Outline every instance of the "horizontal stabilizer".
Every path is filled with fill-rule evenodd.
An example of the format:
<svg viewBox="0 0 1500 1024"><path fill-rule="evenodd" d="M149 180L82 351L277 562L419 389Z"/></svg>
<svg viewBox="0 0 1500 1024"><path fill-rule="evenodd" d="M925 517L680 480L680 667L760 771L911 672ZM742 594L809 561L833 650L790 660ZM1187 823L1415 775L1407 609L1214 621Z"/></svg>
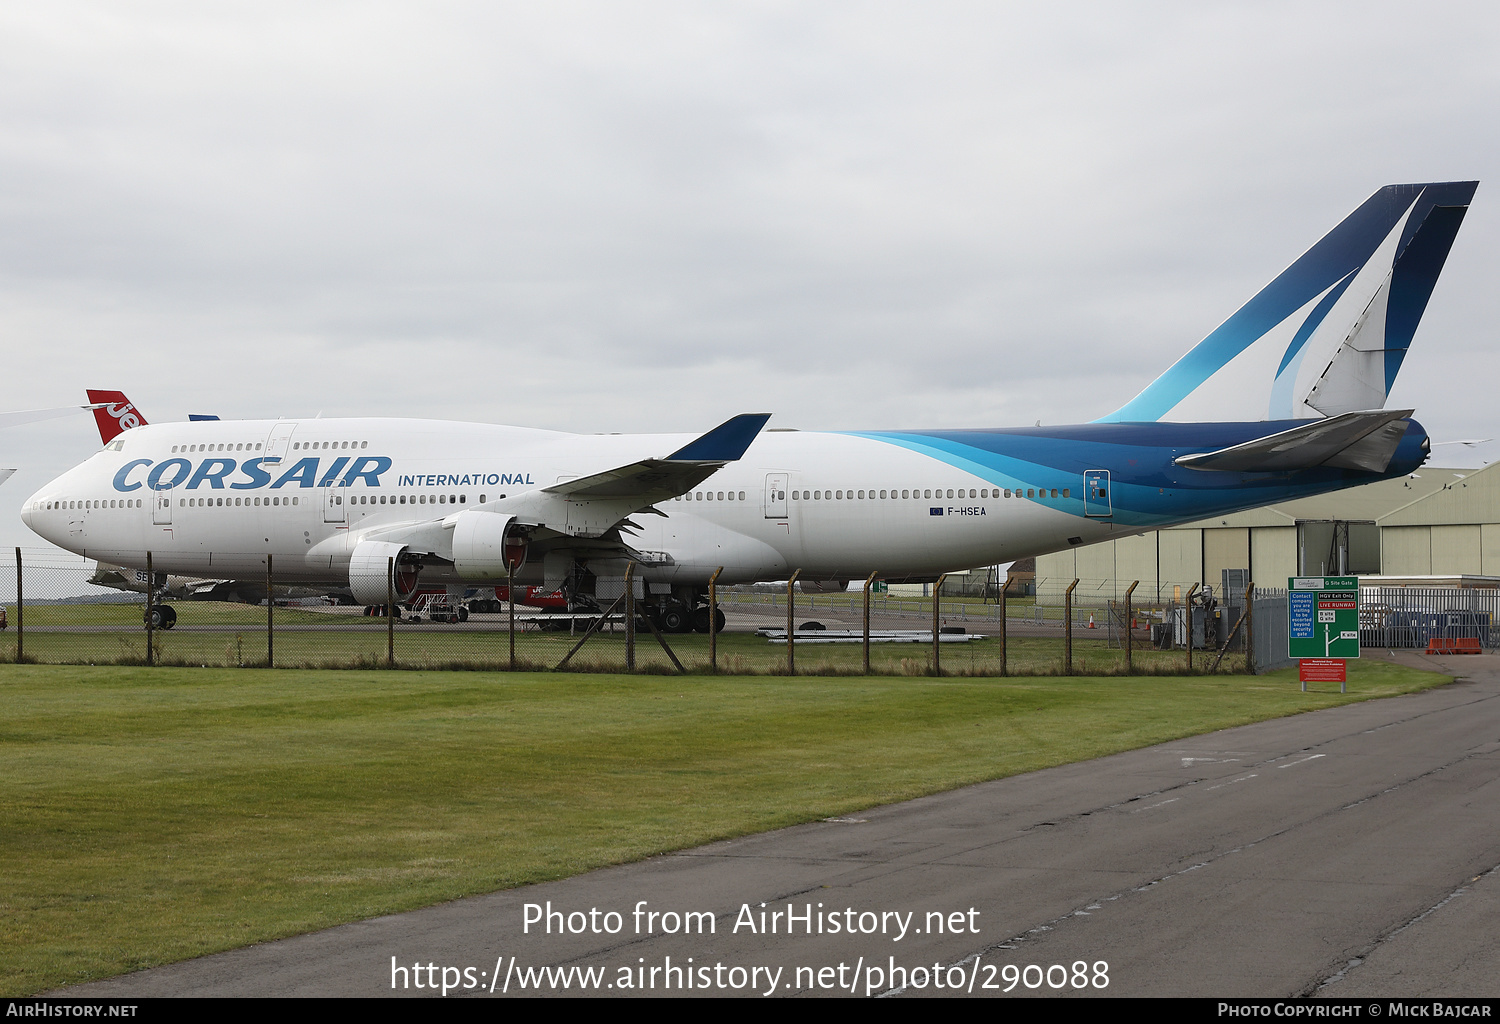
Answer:
<svg viewBox="0 0 1500 1024"><path fill-rule="evenodd" d="M67 406L56 408L7 412L0 413L0 428L12 427L75 414L81 409L89 409L91 406Z"/></svg>
<svg viewBox="0 0 1500 1024"><path fill-rule="evenodd" d="M1174 460L1177 465L1193 469L1241 472L1278 472L1323 467L1354 469L1377 473L1385 472L1407 429L1407 419L1414 409L1349 412L1213 452L1182 456Z"/></svg>
<svg viewBox="0 0 1500 1024"><path fill-rule="evenodd" d="M0 483L2 483L15 473L16 469L0 469Z"/></svg>

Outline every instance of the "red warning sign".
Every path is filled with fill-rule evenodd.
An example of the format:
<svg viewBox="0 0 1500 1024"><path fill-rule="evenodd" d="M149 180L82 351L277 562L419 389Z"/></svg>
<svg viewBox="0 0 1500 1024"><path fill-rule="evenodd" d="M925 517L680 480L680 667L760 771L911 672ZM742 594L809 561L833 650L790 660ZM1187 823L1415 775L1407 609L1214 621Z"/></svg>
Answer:
<svg viewBox="0 0 1500 1024"><path fill-rule="evenodd" d="M1299 661L1300 682L1346 682L1346 659L1335 659L1306 658Z"/></svg>

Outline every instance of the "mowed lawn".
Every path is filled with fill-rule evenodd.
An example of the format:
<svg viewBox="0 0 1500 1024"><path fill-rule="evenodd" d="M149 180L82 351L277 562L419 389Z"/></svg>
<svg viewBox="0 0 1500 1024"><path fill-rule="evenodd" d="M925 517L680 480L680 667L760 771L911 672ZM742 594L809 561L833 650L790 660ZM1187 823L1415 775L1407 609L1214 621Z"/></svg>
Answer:
<svg viewBox="0 0 1500 1024"><path fill-rule="evenodd" d="M1266 676L1083 678L741 677L0 666L0 879L0 994L17 995L471 894L577 873L586 869L1271 717L1433 686L1447 678L1369 659L1354 666L1347 697L1333 685L1304 695L1289 671Z"/></svg>

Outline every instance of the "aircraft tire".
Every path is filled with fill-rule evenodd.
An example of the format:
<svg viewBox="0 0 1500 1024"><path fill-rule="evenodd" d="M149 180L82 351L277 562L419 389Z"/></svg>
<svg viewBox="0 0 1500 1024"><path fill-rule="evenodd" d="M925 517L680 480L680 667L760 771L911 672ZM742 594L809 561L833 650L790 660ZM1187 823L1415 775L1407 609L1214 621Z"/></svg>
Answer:
<svg viewBox="0 0 1500 1024"><path fill-rule="evenodd" d="M692 628L694 632L706 634L709 632L709 609L705 606L694 610L692 617ZM716 632L723 632L725 625L725 617L723 609L715 609L716 627Z"/></svg>
<svg viewBox="0 0 1500 1024"><path fill-rule="evenodd" d="M177 621L177 614L174 607L170 605L163 605L161 608L163 615L163 629L172 629L175 625Z"/></svg>

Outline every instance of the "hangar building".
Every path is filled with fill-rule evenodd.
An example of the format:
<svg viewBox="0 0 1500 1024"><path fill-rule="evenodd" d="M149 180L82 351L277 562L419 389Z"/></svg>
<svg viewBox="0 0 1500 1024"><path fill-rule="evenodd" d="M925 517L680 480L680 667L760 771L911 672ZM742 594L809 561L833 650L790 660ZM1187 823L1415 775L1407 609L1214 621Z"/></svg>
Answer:
<svg viewBox="0 0 1500 1024"><path fill-rule="evenodd" d="M1133 580L1141 581L1133 597L1137 605L1166 602L1200 582L1219 592L1223 569L1249 569L1252 580L1261 587L1284 587L1290 575L1350 575L1394 577L1434 585L1500 586L1500 462L1477 470L1424 467L1409 476L1147 533L1036 558L1036 586L1038 603L1061 604L1063 590L1077 577L1076 604L1098 604L1120 599Z"/></svg>

